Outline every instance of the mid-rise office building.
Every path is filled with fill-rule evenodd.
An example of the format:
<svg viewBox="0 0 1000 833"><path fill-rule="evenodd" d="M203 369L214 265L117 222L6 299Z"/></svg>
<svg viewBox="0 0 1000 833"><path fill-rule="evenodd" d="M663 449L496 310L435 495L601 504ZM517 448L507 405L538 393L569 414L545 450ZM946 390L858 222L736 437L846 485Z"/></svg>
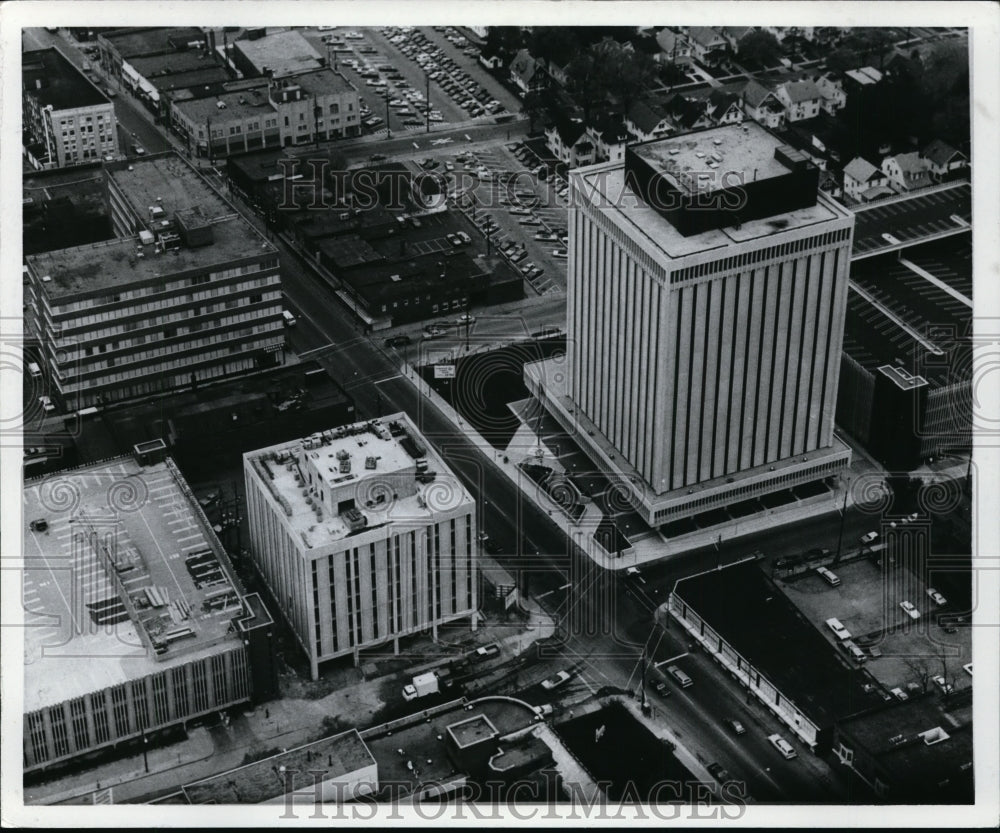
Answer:
<svg viewBox="0 0 1000 833"><path fill-rule="evenodd" d="M36 168L45 169L96 161L108 156L117 156L119 151L116 116L113 105L97 86L55 47L22 53L22 106L26 156Z"/></svg>
<svg viewBox="0 0 1000 833"><path fill-rule="evenodd" d="M392 642L397 653L399 638L431 629L436 637L440 624L470 616L475 629L477 604L477 546L475 501L403 413L342 427L243 455L252 556L310 661L313 677L318 677L319 663L352 654L357 663L361 650Z"/></svg>
<svg viewBox="0 0 1000 833"><path fill-rule="evenodd" d="M117 239L35 255L26 258L25 326L41 340L45 367L58 403L69 411L146 395L278 364L283 360L284 338L278 252L193 167L173 152L104 166L112 223Z"/></svg>
<svg viewBox="0 0 1000 833"><path fill-rule="evenodd" d="M572 200L569 227L567 362L557 368L550 360L525 367L529 388L603 469L623 476L631 486L633 504L644 521L655 526L836 475L850 460L850 449L833 435L854 215L818 191L818 171L810 161L758 125L748 121L629 147L623 161L571 171Z"/></svg>
<svg viewBox="0 0 1000 833"><path fill-rule="evenodd" d="M152 450L146 447L127 457L27 481L24 487L24 551L22 571L24 610L23 772L30 775L118 745L150 737L167 728L238 704L273 699L278 691L273 621L259 595L245 593L197 500L170 458L138 462Z"/></svg>

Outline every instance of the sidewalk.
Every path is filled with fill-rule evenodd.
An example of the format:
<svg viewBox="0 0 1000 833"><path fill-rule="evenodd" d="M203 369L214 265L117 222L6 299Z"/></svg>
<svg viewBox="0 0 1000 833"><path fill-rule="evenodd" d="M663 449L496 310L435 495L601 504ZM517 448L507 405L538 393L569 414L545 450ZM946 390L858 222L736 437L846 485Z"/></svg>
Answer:
<svg viewBox="0 0 1000 833"><path fill-rule="evenodd" d="M445 649L460 645L466 649L492 641L500 642L503 654L512 655L555 632L555 622L534 601L525 605L529 621L517 625L497 620L488 620L466 638L454 643L436 642L428 635L410 638L405 654L368 657L364 665L386 665L384 671L365 680L362 667L334 667L322 679L336 689L321 697L314 696L315 688L294 674L284 674L281 683L283 698L253 707L247 705L229 712L234 715L228 725L219 724L190 730L187 740L148 750L148 771L141 754L119 759L25 790L24 802L35 804L92 804L94 793L111 788L113 803L133 802L152 793L179 789L182 785L243 764L248 757L258 757L300 745L354 726L361 730L381 723L380 714L387 705L396 705L406 677L443 664L455 651Z"/></svg>

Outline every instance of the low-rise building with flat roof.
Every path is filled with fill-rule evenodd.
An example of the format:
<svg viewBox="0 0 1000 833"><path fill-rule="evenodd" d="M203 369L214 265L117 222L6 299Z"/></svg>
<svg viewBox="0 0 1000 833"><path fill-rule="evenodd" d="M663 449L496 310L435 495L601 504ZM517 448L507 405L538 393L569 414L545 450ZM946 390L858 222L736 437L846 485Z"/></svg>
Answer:
<svg viewBox="0 0 1000 833"><path fill-rule="evenodd" d="M58 405L71 410L157 393L202 381L276 365L283 361L284 339L278 251L237 212L191 165L173 152L104 166L115 240L43 253L27 257L26 328L41 340L43 357Z"/></svg>
<svg viewBox="0 0 1000 833"><path fill-rule="evenodd" d="M116 115L112 104L99 88L55 47L22 53L22 108L25 151L29 160L36 168L48 169L101 160L107 156L117 156L119 152Z"/></svg>
<svg viewBox="0 0 1000 833"><path fill-rule="evenodd" d="M934 696L925 695L902 703L896 703L837 722L832 751L838 761L869 786L880 799L891 804L945 804L970 803L975 800L971 708L950 709L941 705Z"/></svg>
<svg viewBox="0 0 1000 833"><path fill-rule="evenodd" d="M23 494L25 520L23 566L25 679L24 690L24 772L36 772L240 703L268 700L277 694L272 619L257 594L246 595L212 529L180 473L169 459L144 465L127 457L26 481Z"/></svg>
<svg viewBox="0 0 1000 833"><path fill-rule="evenodd" d="M274 597L283 601L283 612L309 660L314 679L321 662L352 654L356 663L361 650L391 642L398 653L399 637L430 630L436 635L439 624L471 616L476 627L478 573L474 499L404 413L345 426L243 455L252 556Z"/></svg>
<svg viewBox="0 0 1000 833"><path fill-rule="evenodd" d="M277 78L322 67L325 63L324 59L300 32L291 30L271 34L258 38L237 40L232 46L232 60L238 70L247 75Z"/></svg>
<svg viewBox="0 0 1000 833"><path fill-rule="evenodd" d="M835 653L831 645L760 569L754 560L702 573L677 581L668 599L667 610L699 645L805 743L820 755L831 748L835 722L884 702L862 670L853 669Z"/></svg>

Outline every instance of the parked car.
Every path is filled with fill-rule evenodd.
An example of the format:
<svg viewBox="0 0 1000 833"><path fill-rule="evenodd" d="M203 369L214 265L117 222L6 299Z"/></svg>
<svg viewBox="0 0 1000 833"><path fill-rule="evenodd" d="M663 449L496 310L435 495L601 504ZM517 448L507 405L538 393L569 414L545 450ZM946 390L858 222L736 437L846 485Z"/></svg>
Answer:
<svg viewBox="0 0 1000 833"><path fill-rule="evenodd" d="M466 232L462 231L457 231L456 236L465 244L471 244L471 238Z"/></svg>
<svg viewBox="0 0 1000 833"><path fill-rule="evenodd" d="M732 718L728 718L724 722L727 727L736 735L742 735L746 733L746 729L740 721Z"/></svg>
<svg viewBox="0 0 1000 833"><path fill-rule="evenodd" d="M952 683L946 681L942 675L934 675L931 679L943 693L950 694L954 691L954 687Z"/></svg>
<svg viewBox="0 0 1000 833"><path fill-rule="evenodd" d="M410 336L406 335L400 335L398 336L391 337L385 340L385 346L390 347L406 346L412 343Z"/></svg>
<svg viewBox="0 0 1000 833"><path fill-rule="evenodd" d="M815 572L819 575L830 585L835 587L841 584L840 578L826 567L817 567Z"/></svg>
<svg viewBox="0 0 1000 833"><path fill-rule="evenodd" d="M542 688L546 690L552 690L568 682L572 677L572 673L563 669L554 676L541 682Z"/></svg>
<svg viewBox="0 0 1000 833"><path fill-rule="evenodd" d="M671 665L667 667L666 672L683 688L690 687L693 683L693 681L685 672L675 665Z"/></svg>
<svg viewBox="0 0 1000 833"><path fill-rule="evenodd" d="M895 687L890 690L891 694L901 701L908 700L909 696L901 687Z"/></svg>
<svg viewBox="0 0 1000 833"><path fill-rule="evenodd" d="M670 692L665 682L661 680L654 683L654 689L657 694L663 697L670 696Z"/></svg>
<svg viewBox="0 0 1000 833"><path fill-rule="evenodd" d="M714 778L720 782L724 782L728 781L730 777L728 771L723 768L718 762L714 762L707 765L706 769Z"/></svg>
<svg viewBox="0 0 1000 833"><path fill-rule="evenodd" d="M914 620L920 618L920 613L910 601L905 600L900 602L900 606L909 617Z"/></svg>
<svg viewBox="0 0 1000 833"><path fill-rule="evenodd" d="M938 591L932 587L928 587L926 590L927 595L938 605L945 605L947 602L946 598Z"/></svg>
<svg viewBox="0 0 1000 833"><path fill-rule="evenodd" d="M472 315L468 314L461 314L456 320L456 324L461 325L470 325L476 322L476 317Z"/></svg>
<svg viewBox="0 0 1000 833"><path fill-rule="evenodd" d="M787 759L792 759L797 757L797 753L790 743L779 734L776 733L768 736L767 740Z"/></svg>
<svg viewBox="0 0 1000 833"><path fill-rule="evenodd" d="M826 624L833 632L838 639L845 640L851 639L851 634L842 624L837 618L830 618L826 620Z"/></svg>
<svg viewBox="0 0 1000 833"><path fill-rule="evenodd" d="M872 531L860 536L860 544L867 545L874 542L879 536L878 532Z"/></svg>
<svg viewBox="0 0 1000 833"><path fill-rule="evenodd" d="M457 235L453 233L449 233L446 238L451 245L455 247L458 247L462 245L462 241Z"/></svg>
<svg viewBox="0 0 1000 833"><path fill-rule="evenodd" d="M53 412L55 409L55 407L51 400L49 396L43 395L38 398L39 402L43 408L44 412L49 413Z"/></svg>
<svg viewBox="0 0 1000 833"><path fill-rule="evenodd" d="M491 644L477 648L474 653L474 658L478 660L483 660L497 656L501 653L501 649L499 643L491 643Z"/></svg>
<svg viewBox="0 0 1000 833"><path fill-rule="evenodd" d="M553 256L558 259L567 259L568 253L566 249L559 248L552 251Z"/></svg>

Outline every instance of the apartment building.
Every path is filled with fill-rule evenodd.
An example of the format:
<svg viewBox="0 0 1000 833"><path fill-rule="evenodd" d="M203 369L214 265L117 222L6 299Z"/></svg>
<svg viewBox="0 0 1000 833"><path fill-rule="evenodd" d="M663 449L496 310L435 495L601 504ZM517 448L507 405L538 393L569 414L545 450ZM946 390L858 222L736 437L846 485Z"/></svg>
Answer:
<svg viewBox="0 0 1000 833"><path fill-rule="evenodd" d="M55 47L22 53L22 106L25 155L34 167L40 169L58 168L99 160L107 156L117 156L119 152L117 121L113 105L105 95Z"/></svg>
<svg viewBox="0 0 1000 833"><path fill-rule="evenodd" d="M400 637L429 630L436 636L439 625L470 616L476 628L478 570L475 501L403 412L382 418L338 428L243 455L253 559L309 659L314 680L321 662L352 655L358 663L359 651L390 643L398 654Z"/></svg>
<svg viewBox="0 0 1000 833"><path fill-rule="evenodd" d="M25 326L39 338L57 406L73 410L156 393L283 363L284 337L278 252L191 166L174 152L104 166L115 240L38 254L26 258Z"/></svg>

